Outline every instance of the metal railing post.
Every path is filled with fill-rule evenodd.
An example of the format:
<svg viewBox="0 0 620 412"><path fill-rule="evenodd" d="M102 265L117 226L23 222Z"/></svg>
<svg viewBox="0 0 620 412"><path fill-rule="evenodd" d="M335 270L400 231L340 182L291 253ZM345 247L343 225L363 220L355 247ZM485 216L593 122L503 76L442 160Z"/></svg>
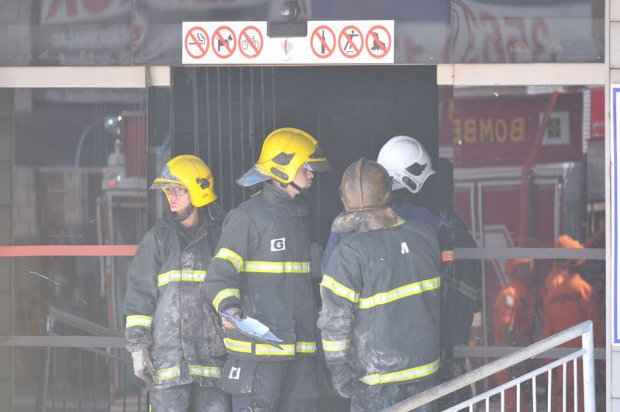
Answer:
<svg viewBox="0 0 620 412"><path fill-rule="evenodd" d="M593 329L590 327L582 336L582 345L585 352L583 356L583 373L584 395L584 411L596 412L595 387L594 362L594 350Z"/></svg>

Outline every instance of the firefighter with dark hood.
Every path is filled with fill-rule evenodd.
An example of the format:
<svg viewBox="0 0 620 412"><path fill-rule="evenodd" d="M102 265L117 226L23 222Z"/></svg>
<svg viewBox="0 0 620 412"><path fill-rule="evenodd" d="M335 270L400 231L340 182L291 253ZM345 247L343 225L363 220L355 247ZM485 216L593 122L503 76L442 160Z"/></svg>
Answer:
<svg viewBox="0 0 620 412"><path fill-rule="evenodd" d="M433 386L440 363L439 339L441 278L439 264L439 247L437 237L422 228L402 219L390 206L392 197L390 177L383 167L375 162L362 159L347 167L341 182L340 189L344 210L334 221L332 229L335 233L346 234L336 246L326 266L321 285L322 307L318 323L321 330L323 348L334 386L341 396L351 399L351 411L379 411Z"/></svg>
<svg viewBox="0 0 620 412"><path fill-rule="evenodd" d="M151 188L162 190L168 202L169 212L152 227L143 238L129 269L125 304L127 349L131 353L135 375L149 385L152 411L180 412L189 411L203 412L230 411L230 397L217 387L225 355L219 319L205 298L205 282L208 282L207 267L212 257L221 229L222 213L218 205L211 171L201 159L192 155L180 155L168 161L161 175L155 179Z"/></svg>
<svg viewBox="0 0 620 412"><path fill-rule="evenodd" d="M376 161L384 167L392 179L392 208L401 217L421 230L433 235L438 239L441 252L441 268L444 275L443 302L442 310L443 320L441 337L442 359L441 381L446 381L465 372L465 363L454 358L453 350L456 345L469 345L471 327L474 315L481 308L481 266L478 261L470 260L454 261L454 247L473 248L478 247L466 225L451 207L443 206L439 211L433 203L436 190L446 190L436 186L438 176L428 153L419 141L413 137L401 135L390 138L381 148ZM323 256L323 268L325 268L335 247L346 234L332 232ZM468 398L470 394L467 388L442 400L452 404L461 399Z"/></svg>
<svg viewBox="0 0 620 412"><path fill-rule="evenodd" d="M315 357L317 353L317 337L316 322L318 311L311 275L309 230L307 226L309 213L304 194L312 185L315 173L327 170L328 164L315 138L303 130L292 128L281 128L273 131L266 137L256 164L237 181L244 188L262 184L262 190L230 212L226 217L216 254L209 268L208 298L215 309L224 316L225 344L229 357L224 369L222 386L233 395L233 411L261 412L290 411L317 411L318 396L317 367ZM227 320L232 319L255 319L269 329L281 342L274 344L249 337Z"/></svg>

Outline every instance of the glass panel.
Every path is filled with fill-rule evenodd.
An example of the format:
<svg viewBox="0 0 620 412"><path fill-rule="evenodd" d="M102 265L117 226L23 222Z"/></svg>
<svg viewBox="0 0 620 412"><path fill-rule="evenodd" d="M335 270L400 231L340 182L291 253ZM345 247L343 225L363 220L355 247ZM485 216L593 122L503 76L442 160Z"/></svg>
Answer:
<svg viewBox="0 0 620 412"><path fill-rule="evenodd" d="M468 87L442 88L440 92L440 156L454 163L454 208L469 229L479 248L483 248L487 259L463 261L457 259L456 266L478 261L478 269L467 273L479 273L483 290L480 315L475 318L470 346L525 346L585 320L594 321L595 347L605 347L605 279L604 112L603 87L538 87ZM541 365L531 363L513 372L520 373ZM597 364L597 373L605 374L602 364ZM495 385L507 376L489 381ZM476 362L493 360L491 356Z"/></svg>
<svg viewBox="0 0 620 412"><path fill-rule="evenodd" d="M396 23L396 62L418 64L457 63L604 62L604 0L549 0L544 2L507 0L417 0L363 1L301 0L302 8L308 9L312 19L394 19ZM0 10L0 65L75 65L180 64L181 21L266 20L276 17L266 0L165 0L147 1L103 0L27 0L2 3ZM285 0L276 0L271 8L277 12Z"/></svg>
<svg viewBox="0 0 620 412"><path fill-rule="evenodd" d="M137 229L145 224L141 219L145 199L146 149L145 98L144 90L58 89L40 89L36 90L16 89L14 93L13 123L15 128L14 173L15 202L13 225L14 242L24 244L119 244L135 243L143 229Z"/></svg>
<svg viewBox="0 0 620 412"><path fill-rule="evenodd" d="M1 96L4 115L0 119L0 140L3 145L2 163L12 166L0 170L1 185L0 210L10 210L10 215L0 215L0 223L12 222L3 244L18 246L33 257L17 257L0 261L3 282L11 280L7 291L1 283L0 292L8 322L0 322L0 335L45 337L50 335L95 337L102 340L122 336L126 271L135 247L147 229L147 197L146 182L147 158L146 89L5 89ZM32 401L40 408L46 397L48 411L71 403L81 410L109 410L109 405L141 402L139 386L128 368L123 342L119 340L111 350L105 351L94 347L35 349L20 348L12 352L15 368L12 372L15 384L12 394L13 404L30 411Z"/></svg>

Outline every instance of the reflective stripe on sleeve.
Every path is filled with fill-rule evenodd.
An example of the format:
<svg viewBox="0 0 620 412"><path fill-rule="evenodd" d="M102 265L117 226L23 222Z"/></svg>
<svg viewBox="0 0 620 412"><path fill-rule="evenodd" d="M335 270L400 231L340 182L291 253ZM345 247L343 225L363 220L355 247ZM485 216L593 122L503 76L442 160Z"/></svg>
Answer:
<svg viewBox="0 0 620 412"><path fill-rule="evenodd" d="M376 385L410 381L426 377L431 375L439 369L440 361L438 359L428 364L412 368L394 372L369 374L360 379L360 380L368 385Z"/></svg>
<svg viewBox="0 0 620 412"><path fill-rule="evenodd" d="M227 248L221 248L213 258L218 258L224 260L228 262L234 267L237 272L240 272L244 265L244 260L239 254L232 250Z"/></svg>
<svg viewBox="0 0 620 412"><path fill-rule="evenodd" d="M128 315L126 318L126 328L134 327L138 327L151 328L152 322L152 317L145 315Z"/></svg>
<svg viewBox="0 0 620 412"><path fill-rule="evenodd" d="M333 293L352 302L353 303L357 303L359 300L359 292L347 287L330 276L324 273L320 286L331 291Z"/></svg>
<svg viewBox="0 0 620 412"><path fill-rule="evenodd" d="M369 297L359 299L359 309L369 309L377 306L386 304L408 297L439 289L441 285L441 281L440 277L433 278L405 285L386 292L379 293Z"/></svg>
<svg viewBox="0 0 620 412"><path fill-rule="evenodd" d="M158 287L162 287L167 285L173 282L202 282L205 280L207 272L205 270L183 271L174 270L158 275Z"/></svg>
<svg viewBox="0 0 620 412"><path fill-rule="evenodd" d="M157 380L158 382L162 382L172 380L178 378L180 375L180 368L179 366L175 366L173 367L158 369L156 372Z"/></svg>
<svg viewBox="0 0 620 412"><path fill-rule="evenodd" d="M296 353L307 354L313 353L317 352L317 346L316 342L306 341L298 341L295 345L295 349Z"/></svg>
<svg viewBox="0 0 620 412"><path fill-rule="evenodd" d="M242 269L243 272L250 273L277 274L306 274L310 273L310 262L289 262L267 261L246 261Z"/></svg>
<svg viewBox="0 0 620 412"><path fill-rule="evenodd" d="M322 345L324 352L342 352L348 349L350 344L350 339L340 340L328 340L322 339Z"/></svg>
<svg viewBox="0 0 620 412"><path fill-rule="evenodd" d="M223 289L217 293L214 299L213 300L213 305L215 309L219 311L219 307L222 301L228 298L233 297L240 299L240 290L235 288L226 288L228 289Z"/></svg>
<svg viewBox="0 0 620 412"><path fill-rule="evenodd" d="M221 378L221 368L216 366L195 365L189 364L189 371L190 375L208 378Z"/></svg>

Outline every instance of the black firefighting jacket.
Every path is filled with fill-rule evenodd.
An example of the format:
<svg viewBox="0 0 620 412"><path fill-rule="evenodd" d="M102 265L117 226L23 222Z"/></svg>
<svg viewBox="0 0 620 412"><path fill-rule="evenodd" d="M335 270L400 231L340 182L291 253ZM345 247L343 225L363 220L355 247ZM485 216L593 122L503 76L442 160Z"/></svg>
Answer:
<svg viewBox="0 0 620 412"><path fill-rule="evenodd" d="M308 208L300 197L292 199L269 183L265 183L261 192L240 205L229 213L225 220L217 252L209 268L208 298L216 310L221 312L231 307L239 307L245 316L250 316L266 324L276 336L283 340L279 348L267 343L256 342L236 331L226 331L224 342L229 354L242 357L250 357L260 360L285 360L301 355L311 355L317 352L316 334L317 304L313 290L310 262L310 244L307 225Z"/></svg>
<svg viewBox="0 0 620 412"><path fill-rule="evenodd" d="M205 299L205 282L209 280L207 268L221 230L221 214L215 206L210 206L208 210L201 214L201 225L190 232L170 217L161 218L145 235L129 268L125 303L127 348L130 352L148 348L155 369L154 384L159 387L168 387L194 382L209 386L220 376L221 357L225 355L218 316Z"/></svg>
<svg viewBox="0 0 620 412"><path fill-rule="evenodd" d="M402 222L390 228L354 233L345 237L339 242L329 260L321 284L322 308L318 324L321 330L323 347L335 388L344 396L352 395L346 387L358 385L360 381L367 385L373 385L408 382L430 377L438 370L440 361L439 337L441 288L439 248L436 234L420 226Z"/></svg>

